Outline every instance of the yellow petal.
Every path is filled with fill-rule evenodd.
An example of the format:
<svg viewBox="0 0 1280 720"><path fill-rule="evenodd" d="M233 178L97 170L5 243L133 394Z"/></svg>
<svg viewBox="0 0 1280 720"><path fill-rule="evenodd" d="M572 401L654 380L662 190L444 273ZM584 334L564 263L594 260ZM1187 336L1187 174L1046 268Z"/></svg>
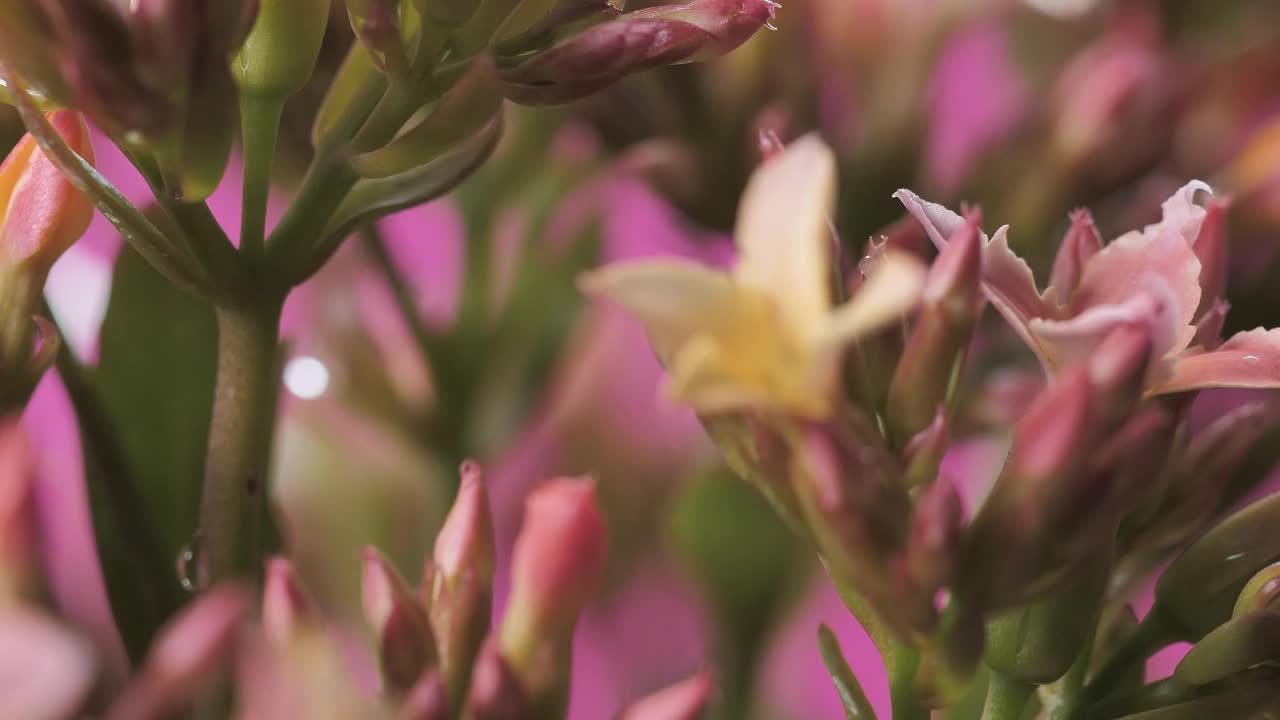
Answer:
<svg viewBox="0 0 1280 720"><path fill-rule="evenodd" d="M774 297L784 322L800 335L811 336L829 310L833 240L829 225L836 193L836 163L831 149L816 135L808 135L793 143L778 156L762 165L752 176L740 202L735 233L741 255L733 275L741 284L761 289Z"/></svg>
<svg viewBox="0 0 1280 720"><path fill-rule="evenodd" d="M850 301L837 308L828 317L819 340L821 346L842 346L859 337L878 330L899 318L915 306L922 293L927 270L924 264L909 253L890 250L884 254L860 289Z"/></svg>
<svg viewBox="0 0 1280 720"><path fill-rule="evenodd" d="M619 263L579 276L578 286L586 295L611 298L636 316L645 326L655 350L660 357L668 358L696 333L718 334L717 325L732 319L737 291L728 275L693 262L679 259L656 259L645 261Z"/></svg>
<svg viewBox="0 0 1280 720"><path fill-rule="evenodd" d="M670 369L670 392L673 398L693 408L701 415L749 409L795 409L793 399L768 386L766 373L774 368L752 366L753 359L727 349L711 336L701 335L690 340L675 357Z"/></svg>

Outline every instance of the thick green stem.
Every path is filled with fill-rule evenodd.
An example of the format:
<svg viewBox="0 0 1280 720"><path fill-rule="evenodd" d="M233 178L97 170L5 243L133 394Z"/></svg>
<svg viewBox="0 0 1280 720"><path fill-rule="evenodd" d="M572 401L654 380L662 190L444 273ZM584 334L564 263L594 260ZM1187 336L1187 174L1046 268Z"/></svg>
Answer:
<svg viewBox="0 0 1280 720"><path fill-rule="evenodd" d="M988 690L981 720L1020 720L1025 710L1028 701L1033 693L1035 686L1010 677L998 671L992 670L989 676Z"/></svg>
<svg viewBox="0 0 1280 720"><path fill-rule="evenodd" d="M853 587L853 583L835 572L829 563L826 567L843 602L871 638L879 653L885 666L889 682L893 720L929 720L930 709L921 702L915 690L915 682L920 662L920 655L917 649L903 642L877 618L875 612L862 596Z"/></svg>
<svg viewBox="0 0 1280 720"><path fill-rule="evenodd" d="M264 517L266 510L266 488L278 390L279 362L277 338L282 299L271 299L252 305L218 309L218 369L200 513L198 548L199 583L203 587L230 578L256 578L260 571Z"/></svg>
<svg viewBox="0 0 1280 720"><path fill-rule="evenodd" d="M258 259L263 252L265 239L265 223L269 190L277 140L285 98L267 95L244 94L240 99L243 153L244 158L240 239L240 251L251 259Z"/></svg>
<svg viewBox="0 0 1280 720"><path fill-rule="evenodd" d="M1104 699L1135 662L1143 662L1155 652L1177 640L1157 610L1153 609L1118 650L1109 657L1094 678L1087 685L1081 697L1082 705Z"/></svg>

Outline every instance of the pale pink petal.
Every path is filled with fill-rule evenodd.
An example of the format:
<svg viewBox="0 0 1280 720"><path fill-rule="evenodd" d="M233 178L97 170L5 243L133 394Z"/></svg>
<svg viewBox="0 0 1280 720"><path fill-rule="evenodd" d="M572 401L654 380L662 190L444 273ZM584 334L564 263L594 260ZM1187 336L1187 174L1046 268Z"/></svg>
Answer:
<svg viewBox="0 0 1280 720"><path fill-rule="evenodd" d="M734 233L741 253L733 272L735 279L743 285L758 288L775 297L785 322L798 333L807 334L826 316L831 304L829 289L833 243L829 228L836 192L836 162L833 152L817 135L810 135L794 142L776 157L763 163L752 176L739 203Z"/></svg>
<svg viewBox="0 0 1280 720"><path fill-rule="evenodd" d="M984 233L983 270L982 288L985 295L1028 346L1040 356L1041 350L1027 324L1034 318L1058 318L1058 312L1053 303L1047 301L1037 289L1033 273L1025 261L1013 252L1007 241L1008 226L1002 226L989 240ZM894 195L924 227L936 246L940 249L946 245L947 239L964 221L961 216L938 204L925 201L909 190L901 189Z"/></svg>
<svg viewBox="0 0 1280 720"><path fill-rule="evenodd" d="M634 314L644 324L659 355L668 356L695 334L711 331L730 316L738 292L729 276L690 260L667 258L614 264L581 276L578 285L588 295L612 299Z"/></svg>
<svg viewBox="0 0 1280 720"><path fill-rule="evenodd" d="M1178 333L1177 319L1172 313L1177 304L1172 291L1159 275L1147 274L1139 278L1144 291L1121 303L1093 306L1067 320L1057 321L1036 319L1031 322L1030 327L1050 362L1051 367L1059 369L1087 357L1111 331L1122 325L1139 324L1148 326L1151 333L1153 358L1163 358L1182 340Z"/></svg>
<svg viewBox="0 0 1280 720"><path fill-rule="evenodd" d="M1135 296L1149 292L1151 287L1150 276L1158 276L1171 292L1167 298L1173 304L1169 327L1160 331L1159 335L1172 334L1173 339L1167 351L1179 352L1188 346L1196 330L1191 324L1200 300L1199 261L1181 232L1169 229L1173 225L1157 232L1131 232L1110 243L1087 263L1081 283L1070 304L1070 314L1081 314L1093 307L1125 303Z"/></svg>
<svg viewBox="0 0 1280 720"><path fill-rule="evenodd" d="M1159 385L1149 390L1147 395L1154 395L1208 388L1241 388L1280 389L1280 329L1257 329L1236 334L1213 352L1194 354L1178 359L1169 378Z"/></svg>

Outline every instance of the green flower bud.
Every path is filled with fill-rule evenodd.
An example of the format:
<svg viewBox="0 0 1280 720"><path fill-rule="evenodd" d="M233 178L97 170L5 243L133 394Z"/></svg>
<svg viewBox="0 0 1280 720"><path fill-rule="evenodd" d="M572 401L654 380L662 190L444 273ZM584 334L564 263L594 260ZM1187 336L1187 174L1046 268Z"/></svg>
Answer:
<svg viewBox="0 0 1280 720"><path fill-rule="evenodd" d="M1174 676L1179 681L1195 685L1202 685L1222 679L1264 663L1280 662L1280 612L1255 611L1229 621L1217 627L1203 638L1185 655L1176 668Z"/></svg>
<svg viewBox="0 0 1280 720"><path fill-rule="evenodd" d="M1194 542L1164 572L1156 587L1156 602L1152 611L1174 624L1183 638L1196 641L1230 618L1238 597L1249 581L1259 570L1280 559L1280 534L1275 531L1280 525L1280 495L1273 495L1249 506L1225 519Z"/></svg>
<svg viewBox="0 0 1280 720"><path fill-rule="evenodd" d="M243 45L231 62L232 74L241 93L283 97L300 91L313 74L325 32L329 15L329 0L259 0L259 14Z"/></svg>
<svg viewBox="0 0 1280 720"><path fill-rule="evenodd" d="M1238 617L1254 611L1267 610L1274 612L1280 611L1280 563L1275 563L1263 569L1253 576L1238 597L1233 610L1233 617Z"/></svg>

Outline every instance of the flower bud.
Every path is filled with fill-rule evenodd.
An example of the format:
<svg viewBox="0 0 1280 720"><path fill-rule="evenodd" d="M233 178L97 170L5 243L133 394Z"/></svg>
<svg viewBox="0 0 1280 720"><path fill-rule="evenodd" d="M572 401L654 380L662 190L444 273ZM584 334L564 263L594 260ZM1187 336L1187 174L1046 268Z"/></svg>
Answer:
<svg viewBox="0 0 1280 720"><path fill-rule="evenodd" d="M688 4L656 7L624 15L616 20L592 26L501 72L507 97L518 103L536 105L566 103L592 93L633 72L655 66L710 59L732 51L772 19L775 6L770 0L695 0Z"/></svg>
<svg viewBox="0 0 1280 720"><path fill-rule="evenodd" d="M206 593L161 631L153 645L138 676L112 706L107 720L157 720L179 714L206 688L210 687L221 671L228 667L234 653L241 621L248 606L248 598L239 589L221 588Z"/></svg>
<svg viewBox="0 0 1280 720"><path fill-rule="evenodd" d="M484 644L471 671L471 682L462 718L466 720L526 720L532 716L530 700L511 666L499 651L497 642L491 640Z"/></svg>
<svg viewBox="0 0 1280 720"><path fill-rule="evenodd" d="M409 692L401 704L399 715L400 720L447 720L451 719L445 685L439 670L434 670L424 674Z"/></svg>
<svg viewBox="0 0 1280 720"><path fill-rule="evenodd" d="M438 644L439 660L451 707L459 706L471 667L489 629L491 606L492 579L495 561L494 532L481 468L478 463L467 459L460 467L461 482L454 504L436 539L433 556L424 580L431 623Z"/></svg>
<svg viewBox="0 0 1280 720"><path fill-rule="evenodd" d="M1051 272L1050 285L1056 292L1055 298L1058 305L1065 305L1078 286L1087 262L1102 249L1102 240L1089 210L1081 208L1071 213L1071 225L1056 253Z"/></svg>
<svg viewBox="0 0 1280 720"><path fill-rule="evenodd" d="M903 473L902 484L909 488L925 487L931 485L937 478L939 469L948 445L949 435L949 425L945 408L940 405L931 424L913 436L907 443L903 451L905 469Z"/></svg>
<svg viewBox="0 0 1280 720"><path fill-rule="evenodd" d="M262 623L265 634L271 641L280 645L286 645L309 627L317 623L319 616L313 600L301 583L290 560L284 557L271 557L267 562L263 589L262 610Z"/></svg>
<svg viewBox="0 0 1280 720"><path fill-rule="evenodd" d="M427 614L419 599L384 557L374 547L367 547L363 554L362 599L365 617L376 638L381 671L385 687L391 694L400 695L411 689L425 672L436 665L436 648Z"/></svg>
<svg viewBox="0 0 1280 720"><path fill-rule="evenodd" d="M605 562L606 531L596 503L594 480L586 478L556 478L535 489L527 499L523 525L514 547L511 564L512 589L498 636L501 652L525 687L534 706L556 715L562 712L566 698L572 638L576 621L600 580Z"/></svg>
<svg viewBox="0 0 1280 720"><path fill-rule="evenodd" d="M910 616L913 628L925 632L932 630L936 618L935 597L938 591L949 584L954 575L961 553L964 524L963 505L954 485L946 478L940 478L924 491L912 511L911 523L902 554L895 562L894 590L898 601Z"/></svg>
<svg viewBox="0 0 1280 720"><path fill-rule="evenodd" d="M495 67L491 58L485 57L474 61L463 76L439 101L429 115L381 149L352 157L352 167L362 176L377 178L391 176L431 162L488 126L501 114L502 104Z"/></svg>
<svg viewBox="0 0 1280 720"><path fill-rule="evenodd" d="M1076 365L1060 373L1053 384L1044 390L1015 427L1009 459L972 525L959 580L964 583L965 593L997 607L1020 602L1029 578L1039 570L1036 566L1047 540L1054 539L1061 528L1051 527L1052 501L1060 488L1074 482L1084 468L1092 425L1091 390L1087 369Z"/></svg>
<svg viewBox="0 0 1280 720"><path fill-rule="evenodd" d="M26 438L17 416L0 419L0 613L7 606L30 596L35 578L36 548L36 529L34 525L33 468L30 460Z"/></svg>
<svg viewBox="0 0 1280 720"><path fill-rule="evenodd" d="M241 93L282 98L300 91L312 75L319 54L329 15L330 0L259 0L260 7L256 21L231 65L234 79Z"/></svg>
<svg viewBox="0 0 1280 720"><path fill-rule="evenodd" d="M1216 196L1207 202L1199 233L1193 242L1192 247L1201 264L1200 277L1201 294L1199 305L1194 316L1199 319L1225 297L1229 266L1229 246L1227 222L1227 213L1230 207L1230 199Z"/></svg>
<svg viewBox="0 0 1280 720"><path fill-rule="evenodd" d="M0 167L0 404L11 402L12 397L24 398L43 367L32 368L37 326L32 317L37 313L45 282L52 265L87 229L93 213L92 203L68 181L28 133L13 149ZM47 115L50 123L72 149L92 164L93 152L88 130L79 114L69 111L57 111Z"/></svg>
<svg viewBox="0 0 1280 720"><path fill-rule="evenodd" d="M1193 543L1174 560L1160 577L1155 590L1156 601L1152 612L1173 625L1182 638L1196 642L1230 617L1240 593L1257 572L1280 559L1280 534L1274 531L1280 521L1280 495L1273 495L1249 506L1223 520Z"/></svg>
<svg viewBox="0 0 1280 720"><path fill-rule="evenodd" d="M347 0L347 9L353 31L360 42L368 51L376 67L385 74L405 76L409 73L409 63L401 33L400 1L396 0Z"/></svg>
<svg viewBox="0 0 1280 720"><path fill-rule="evenodd" d="M992 618L986 625L986 652L984 659L990 667L1020 681L1031 684L1046 684L1056 681L1070 668L1091 636L1099 606L1103 601L1111 564L1107 556L1091 558L1086 570L1065 588L1029 605Z"/></svg>
<svg viewBox="0 0 1280 720"><path fill-rule="evenodd" d="M1238 597L1232 613L1233 617L1238 617L1254 611L1280 611L1280 563L1275 563L1264 568L1252 577Z"/></svg>
<svg viewBox="0 0 1280 720"><path fill-rule="evenodd" d="M1110 332L1090 355L1087 361L1089 378L1093 388L1094 412L1105 431L1127 416L1141 396L1150 365L1153 345L1150 331L1147 327L1139 325L1125 325Z"/></svg>
<svg viewBox="0 0 1280 720"><path fill-rule="evenodd" d="M701 672L645 697L623 709L617 720L698 720L703 717L710 702L715 688L713 676L707 672Z"/></svg>
<svg viewBox="0 0 1280 720"><path fill-rule="evenodd" d="M962 362L980 307L979 290L982 250L978 216L974 214L955 231L928 273L917 321L889 387L886 414L891 433L900 443L929 426L940 405L946 405L948 392Z"/></svg>
<svg viewBox="0 0 1280 720"><path fill-rule="evenodd" d="M63 106L70 103L71 91L59 68L55 54L58 48L54 30L46 14L37 6L28 0L1 0L0 5L0 62L13 69L36 93Z"/></svg>

